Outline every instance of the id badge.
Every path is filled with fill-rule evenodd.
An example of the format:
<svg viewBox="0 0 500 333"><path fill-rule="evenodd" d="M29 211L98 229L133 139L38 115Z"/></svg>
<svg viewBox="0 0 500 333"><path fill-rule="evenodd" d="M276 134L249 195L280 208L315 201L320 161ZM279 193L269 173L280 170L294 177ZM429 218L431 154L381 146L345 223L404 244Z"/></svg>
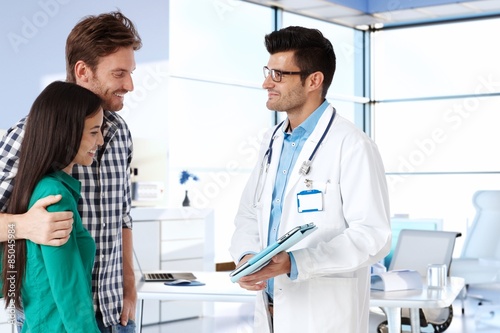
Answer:
<svg viewBox="0 0 500 333"><path fill-rule="evenodd" d="M322 191L318 190L306 190L298 193L297 196L297 204L299 213L319 211L323 211L323 195Z"/></svg>

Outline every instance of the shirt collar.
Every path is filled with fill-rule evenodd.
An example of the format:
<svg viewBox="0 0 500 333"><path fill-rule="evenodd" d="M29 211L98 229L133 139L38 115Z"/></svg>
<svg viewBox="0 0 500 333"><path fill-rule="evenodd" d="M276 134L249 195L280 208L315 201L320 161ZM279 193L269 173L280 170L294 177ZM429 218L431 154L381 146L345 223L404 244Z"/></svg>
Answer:
<svg viewBox="0 0 500 333"><path fill-rule="evenodd" d="M327 100L325 100L319 107L300 124L297 128L301 128L304 133L311 134L316 126L319 120L327 108L329 104ZM282 128L283 132L287 132L286 131L289 126L289 120L287 120L286 124Z"/></svg>
<svg viewBox="0 0 500 333"><path fill-rule="evenodd" d="M75 199L77 200L80 198L81 188L81 182L70 175L63 171L57 171L49 175L57 179L62 183L66 186L65 187L69 189Z"/></svg>

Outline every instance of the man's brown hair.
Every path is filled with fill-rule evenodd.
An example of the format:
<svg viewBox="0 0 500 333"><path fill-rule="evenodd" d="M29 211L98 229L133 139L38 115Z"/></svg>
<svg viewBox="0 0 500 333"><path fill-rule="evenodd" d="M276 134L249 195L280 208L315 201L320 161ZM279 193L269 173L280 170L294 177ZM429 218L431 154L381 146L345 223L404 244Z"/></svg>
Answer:
<svg viewBox="0 0 500 333"><path fill-rule="evenodd" d="M89 66L92 71L96 70L100 58L116 52L119 48L126 47L132 47L134 51L142 48L142 41L132 21L126 17L121 12L118 11L94 16L86 16L73 28L68 37L66 43L66 70L67 74L66 81L76 83L75 71L75 65L79 60L83 61Z"/></svg>

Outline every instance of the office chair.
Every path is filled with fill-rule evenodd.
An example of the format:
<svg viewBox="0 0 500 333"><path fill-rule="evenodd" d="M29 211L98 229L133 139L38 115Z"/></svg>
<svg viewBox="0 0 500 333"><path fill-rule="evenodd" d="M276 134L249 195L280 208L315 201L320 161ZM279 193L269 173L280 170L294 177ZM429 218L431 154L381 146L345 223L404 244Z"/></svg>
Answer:
<svg viewBox="0 0 500 333"><path fill-rule="evenodd" d="M461 236L460 232L402 229L399 235L398 242L388 270L410 269L417 271L424 279L427 275L428 264L444 264L447 266L449 275L455 241L457 237ZM435 332L443 332L450 326L453 316L453 309L451 305L449 307L441 309L420 309L420 327L432 326ZM403 309L401 321L402 325L411 325L408 309ZM387 320L378 325L378 332L381 333L386 331Z"/></svg>
<svg viewBox="0 0 500 333"><path fill-rule="evenodd" d="M477 298L480 305L485 301L491 301L482 296L472 295L471 288L484 286L482 287L492 288L488 291L495 291L496 288L500 294L500 286L494 286L500 282L499 275L500 269L500 191L489 190L487 191L478 191L474 194L472 199L476 212L474 219L467 233L462 251L459 258L453 258L451 266L451 275L464 278L466 287L465 295L462 296L462 313L464 313L464 301L466 297Z"/></svg>

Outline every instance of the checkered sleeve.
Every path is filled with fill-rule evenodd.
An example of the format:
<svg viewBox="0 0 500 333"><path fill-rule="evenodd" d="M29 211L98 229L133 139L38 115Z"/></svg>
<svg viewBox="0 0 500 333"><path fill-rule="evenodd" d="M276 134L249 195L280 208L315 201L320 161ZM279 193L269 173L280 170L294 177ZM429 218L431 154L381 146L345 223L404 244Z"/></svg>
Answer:
<svg viewBox="0 0 500 333"><path fill-rule="evenodd" d="M7 131L0 142L0 211L5 212L12 190L14 182L14 178L17 173L20 148L22 140L24 136L24 128L27 118L25 117Z"/></svg>
<svg viewBox="0 0 500 333"><path fill-rule="evenodd" d="M132 200L131 195L132 197L131 184L131 176L130 167L133 155L133 143L130 131L129 131L127 127L127 140L128 144L127 146L128 152L127 165L126 180L125 184L124 195L125 200L123 200L123 228L127 228L132 229L132 219L130 215L131 206Z"/></svg>

